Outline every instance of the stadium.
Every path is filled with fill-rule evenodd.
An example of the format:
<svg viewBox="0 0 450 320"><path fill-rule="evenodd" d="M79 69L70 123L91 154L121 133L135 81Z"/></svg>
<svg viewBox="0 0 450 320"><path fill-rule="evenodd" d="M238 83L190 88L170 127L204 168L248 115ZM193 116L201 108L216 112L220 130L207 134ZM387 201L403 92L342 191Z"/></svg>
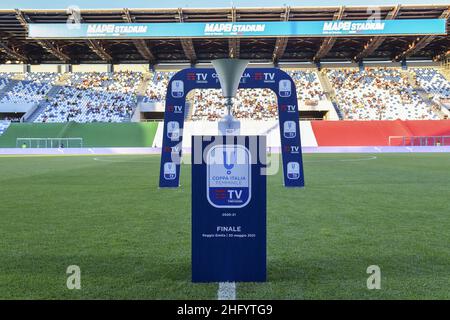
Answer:
<svg viewBox="0 0 450 320"><path fill-rule="evenodd" d="M67 8L0 8L0 165L1 193L0 299L358 299L449 299L450 263L449 235L450 145L450 4L358 6L300 6L274 3L269 6L186 6L162 8L136 7L88 9L71 6ZM217 135L218 122L227 114L227 102L218 85L205 87L207 71L214 69L212 62L222 59L249 61L231 110L244 135L264 136L270 161L278 166L267 177L267 282L193 283L191 277L191 198L196 189L189 161L194 135ZM284 188L283 157L293 146L283 144L282 112L291 110L269 86L275 81L271 73L254 70L277 70L293 81L296 98L294 112L300 136L304 170L304 188ZM166 121L177 112L181 108L183 158L178 188L163 188L158 183L167 146ZM199 85L187 93L180 107L169 101L170 89L187 69L184 81ZM81 270L81 285L69 287L73 270ZM373 287L372 269L382 274ZM268 83L265 88L251 85L257 81Z"/></svg>

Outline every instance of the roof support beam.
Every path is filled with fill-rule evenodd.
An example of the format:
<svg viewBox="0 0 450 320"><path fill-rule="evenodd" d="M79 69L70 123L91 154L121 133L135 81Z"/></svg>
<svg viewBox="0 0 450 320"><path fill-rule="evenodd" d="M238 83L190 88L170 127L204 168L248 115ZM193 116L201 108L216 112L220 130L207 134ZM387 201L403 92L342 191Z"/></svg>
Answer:
<svg viewBox="0 0 450 320"><path fill-rule="evenodd" d="M314 58L314 61L318 61L327 55L332 48L336 41L336 37L328 37L323 40L323 41L320 48L319 49ZM341 6L338 11L334 14L333 19L334 20L341 20L343 16L345 10L345 6Z"/></svg>
<svg viewBox="0 0 450 320"><path fill-rule="evenodd" d="M369 56L379 48L386 38L386 36L375 36L370 39L365 45L363 50L356 56L354 58L355 61L359 61L368 56ZM401 8L401 5L397 5L390 11L386 17L386 20L392 20L396 18Z"/></svg>
<svg viewBox="0 0 450 320"><path fill-rule="evenodd" d="M238 59L240 54L240 39L235 37L231 37L233 38L229 38L228 44L229 46L229 57ZM236 8L232 6L231 11L231 20L232 22L236 22L237 20Z"/></svg>
<svg viewBox="0 0 450 320"><path fill-rule="evenodd" d="M16 60L23 61L27 61L28 59L26 56L18 51L17 48L9 47L7 42L0 40L0 52L2 52L8 56L9 57Z"/></svg>
<svg viewBox="0 0 450 320"><path fill-rule="evenodd" d="M424 48L431 42L436 38L436 35L427 35L425 36L416 38L408 47L408 49L407 49L395 57L395 61L399 61L412 55ZM450 17L450 7L449 7L441 14L439 18L442 19L449 19Z"/></svg>
<svg viewBox="0 0 450 320"><path fill-rule="evenodd" d="M133 42L137 50L142 57L147 60L151 63L154 63L156 59L147 44L143 39L134 39ZM123 17L124 21L130 23L134 22L134 20L131 16L128 8L125 8L124 11Z"/></svg>
<svg viewBox="0 0 450 320"><path fill-rule="evenodd" d="M71 60L71 58L66 54L62 52L61 48L58 47L54 42L47 40L38 40L37 43L48 52L63 62L67 62Z"/></svg>
<svg viewBox="0 0 450 320"><path fill-rule="evenodd" d="M68 62L71 58L66 54L64 53L60 47L55 44L57 43L47 40L38 40L37 43L44 49L49 53L56 57L59 60L64 62ZM16 14L16 18L28 33L28 24L32 20L27 16L20 10L19 9L15 9Z"/></svg>
<svg viewBox="0 0 450 320"><path fill-rule="evenodd" d="M193 42L191 38L181 38L181 44L185 55L192 65L195 63L197 59ZM178 13L177 18L180 23L184 22L184 16L182 8L178 8Z"/></svg>
<svg viewBox="0 0 450 320"><path fill-rule="evenodd" d="M111 56L107 51L100 40L93 39L89 39L88 38L87 43L90 49L98 55L103 61L107 61L108 62L112 61L112 57Z"/></svg>
<svg viewBox="0 0 450 320"><path fill-rule="evenodd" d="M93 39L87 39L86 42L90 49L102 60L107 62L111 62L113 60L112 57L107 51L104 46L102 41L101 40ZM79 17L82 19L82 16Z"/></svg>
<svg viewBox="0 0 450 320"><path fill-rule="evenodd" d="M288 37L278 37L276 40L275 48L273 54L272 61L276 64L283 55L287 46L288 41ZM280 19L282 21L289 21L290 15L290 8L288 5L285 9L285 12L281 14Z"/></svg>

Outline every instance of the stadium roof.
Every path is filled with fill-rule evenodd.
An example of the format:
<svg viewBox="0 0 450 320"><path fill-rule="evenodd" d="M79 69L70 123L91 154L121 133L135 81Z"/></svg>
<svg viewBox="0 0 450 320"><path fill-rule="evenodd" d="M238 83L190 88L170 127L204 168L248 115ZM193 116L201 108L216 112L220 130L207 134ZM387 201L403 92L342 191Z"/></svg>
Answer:
<svg viewBox="0 0 450 320"><path fill-rule="evenodd" d="M67 10L0 9L0 64L9 61L25 61L29 63L73 63L106 62L110 63L141 62L159 63L164 62L200 62L232 56L257 61L280 61L359 60L364 59L399 60L403 58L432 59L446 54L450 48L450 35L350 37L299 37L235 38L156 39L102 40L47 40L27 39L28 23L66 23L68 16ZM373 13L368 7L336 7L282 7L260 8L156 9L135 9L81 10L82 23L112 23L131 22L142 23L193 22L243 22L278 21L367 20ZM442 18L447 19L447 31L449 26L450 5L396 5L398 6L380 6L380 19L421 19Z"/></svg>

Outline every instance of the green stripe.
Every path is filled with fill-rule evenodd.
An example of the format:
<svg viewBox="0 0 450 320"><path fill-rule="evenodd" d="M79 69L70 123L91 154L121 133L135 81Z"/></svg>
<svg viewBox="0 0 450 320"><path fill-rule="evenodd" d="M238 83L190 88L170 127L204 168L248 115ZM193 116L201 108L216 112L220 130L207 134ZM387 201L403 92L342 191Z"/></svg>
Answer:
<svg viewBox="0 0 450 320"><path fill-rule="evenodd" d="M16 138L83 138L83 147L151 147L157 128L157 123L79 123L71 122L69 123L59 123L55 124L43 123L13 123L0 138L0 147L16 147Z"/></svg>

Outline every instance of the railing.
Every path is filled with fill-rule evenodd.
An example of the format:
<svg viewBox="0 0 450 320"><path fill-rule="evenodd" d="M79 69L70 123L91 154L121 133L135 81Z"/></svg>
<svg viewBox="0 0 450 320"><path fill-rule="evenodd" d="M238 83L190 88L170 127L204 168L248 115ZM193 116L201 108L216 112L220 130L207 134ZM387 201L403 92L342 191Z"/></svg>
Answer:
<svg viewBox="0 0 450 320"><path fill-rule="evenodd" d="M160 122L164 121L164 119L140 119L139 122Z"/></svg>
<svg viewBox="0 0 450 320"><path fill-rule="evenodd" d="M83 138L34 138L26 137L24 138L16 138L16 148L83 148Z"/></svg>
<svg viewBox="0 0 450 320"><path fill-rule="evenodd" d="M389 136L389 146L450 146L450 136Z"/></svg>

